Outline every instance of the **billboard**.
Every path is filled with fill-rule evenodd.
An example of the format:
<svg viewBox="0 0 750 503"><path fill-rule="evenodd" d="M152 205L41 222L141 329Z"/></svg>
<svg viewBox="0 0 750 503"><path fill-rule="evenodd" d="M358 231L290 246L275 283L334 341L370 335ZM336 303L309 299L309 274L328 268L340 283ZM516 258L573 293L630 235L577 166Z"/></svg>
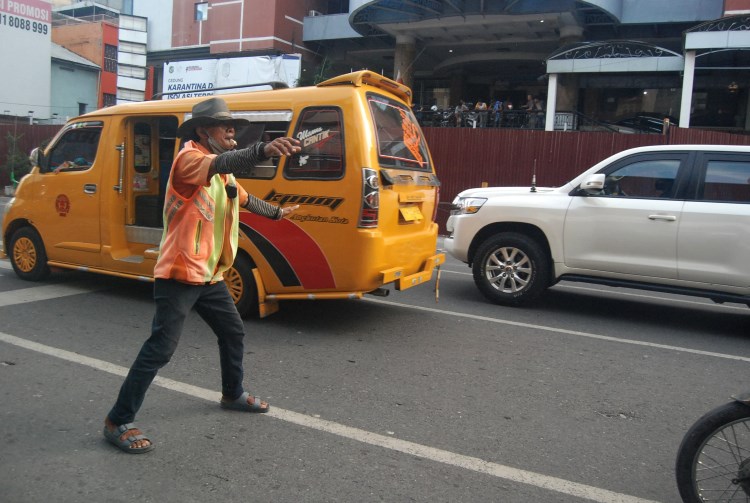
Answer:
<svg viewBox="0 0 750 503"><path fill-rule="evenodd" d="M51 33L51 6L49 2L41 0L0 0L0 67L10 71L4 71L2 81L3 91L0 97L0 112L6 115L26 116L45 119L50 117Z"/></svg>
<svg viewBox="0 0 750 503"><path fill-rule="evenodd" d="M298 53L289 55L248 57L169 62L164 64L162 99L170 99L211 95L272 88L265 83L281 82L290 87L296 87L301 71L301 57Z"/></svg>

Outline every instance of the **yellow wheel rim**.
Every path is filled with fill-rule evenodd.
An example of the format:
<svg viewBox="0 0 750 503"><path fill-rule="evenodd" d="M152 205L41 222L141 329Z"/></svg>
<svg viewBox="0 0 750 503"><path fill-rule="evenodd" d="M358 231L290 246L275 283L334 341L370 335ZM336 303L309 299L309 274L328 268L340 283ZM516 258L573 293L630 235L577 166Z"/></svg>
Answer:
<svg viewBox="0 0 750 503"><path fill-rule="evenodd" d="M32 241L26 237L22 237L15 241L13 252L13 260L19 270L25 273L31 272L37 264L37 251Z"/></svg>
<svg viewBox="0 0 750 503"><path fill-rule="evenodd" d="M244 291L244 283L241 276L236 268L232 267L224 273L224 279L235 304L237 304L241 298Z"/></svg>

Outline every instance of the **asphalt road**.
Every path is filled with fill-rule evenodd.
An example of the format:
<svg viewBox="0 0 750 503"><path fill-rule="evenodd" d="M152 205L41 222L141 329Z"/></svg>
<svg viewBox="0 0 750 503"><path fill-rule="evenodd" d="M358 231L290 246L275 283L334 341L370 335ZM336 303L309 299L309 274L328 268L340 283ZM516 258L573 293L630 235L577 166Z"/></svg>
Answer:
<svg viewBox="0 0 750 503"><path fill-rule="evenodd" d="M178 351L152 387L137 421L158 445L151 453L135 456L121 453L102 439L101 425L126 371L149 330L153 310L150 284L73 272L57 273L41 284L17 279L6 260L0 261L0 392L4 446L0 461L0 493L5 502L171 501L378 502L581 502L679 501L673 475L674 456L682 435L698 416L745 388L750 355L750 308L737 305L718 305L699 299L569 284L558 285L531 308L507 308L488 304L479 294L466 267L450 259L442 270L438 303L431 285L360 301L284 302L279 313L263 320L246 320L246 387L272 403L271 413L257 416L218 409L219 363L213 336L196 314L188 320Z"/></svg>

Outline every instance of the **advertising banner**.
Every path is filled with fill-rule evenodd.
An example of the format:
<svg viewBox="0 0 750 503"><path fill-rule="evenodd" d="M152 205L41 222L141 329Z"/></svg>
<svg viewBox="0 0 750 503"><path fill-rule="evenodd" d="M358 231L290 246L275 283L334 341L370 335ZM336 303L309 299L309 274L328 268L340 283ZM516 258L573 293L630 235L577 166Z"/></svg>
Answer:
<svg viewBox="0 0 750 503"><path fill-rule="evenodd" d="M6 71L3 75L3 91L0 95L0 111L6 115L27 116L37 118L49 118L50 103L51 13L51 6L49 2L38 0L0 0L0 63Z"/></svg>
<svg viewBox="0 0 750 503"><path fill-rule="evenodd" d="M271 89L264 83L281 82L290 87L296 87L301 71L301 55L284 55L282 56L266 56L187 61L164 63L163 99L170 99L266 89Z"/></svg>

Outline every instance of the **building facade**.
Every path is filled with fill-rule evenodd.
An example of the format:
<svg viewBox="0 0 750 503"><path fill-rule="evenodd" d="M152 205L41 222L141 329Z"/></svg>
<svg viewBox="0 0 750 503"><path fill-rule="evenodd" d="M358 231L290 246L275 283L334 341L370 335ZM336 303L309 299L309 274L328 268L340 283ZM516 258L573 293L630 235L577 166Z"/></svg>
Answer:
<svg viewBox="0 0 750 503"><path fill-rule="evenodd" d="M328 3L328 8L305 18L305 42L334 63L333 72L367 68L398 78L412 87L417 103L447 108L456 105L460 99L470 102L499 99L522 106L530 95L546 100L548 128L557 111L575 111L602 121L614 121L640 112L674 117L682 126L697 125L732 130L748 130L748 42L746 38L750 0L685 0L677 3L666 0L532 0L462 1L352 0Z"/></svg>
<svg viewBox="0 0 750 503"><path fill-rule="evenodd" d="M42 59L49 61L52 41L101 67L98 107L167 95L173 88L219 87L277 80L293 85L309 85L330 76L366 68L409 84L419 105L451 109L461 100L491 102L498 98L519 108L531 94L545 103L545 128L554 129L556 115L572 111L598 121L613 122L640 114L668 117L677 124L735 131L750 131L750 0L459 0L110 0L86 1L0 0L0 13L20 19L33 30L0 30L6 59L14 59L8 66L21 69L7 88L14 89L0 107L14 115L51 116L49 77L39 73ZM23 12L7 12L10 6L23 5Z"/></svg>
<svg viewBox="0 0 750 503"><path fill-rule="evenodd" d="M299 84L303 72L316 67L321 57L303 43L304 18L315 8L322 8L328 3L324 0L238 0L234 1L222 0L197 1L193 0L165 0L158 2L135 0L133 9L136 14L148 17L150 39L148 61L154 72L154 89L166 91L168 86L164 74L170 63L203 62L193 65L207 68L212 67L221 78L221 68L227 68L227 62L237 67L240 58L279 58L275 61L283 65L295 60L286 72L291 85Z"/></svg>
<svg viewBox="0 0 750 503"><path fill-rule="evenodd" d="M132 15L115 8L131 8L124 2L115 2L115 7L92 1L64 2L57 0L58 6L53 9L53 41L99 65L102 69L101 87L98 107L148 99L151 94L151 82L146 60L148 36L148 18Z"/></svg>
<svg viewBox="0 0 750 503"><path fill-rule="evenodd" d="M87 59L56 44L52 44L51 79L51 114L49 119L42 122L57 123L62 123L70 118L99 108L99 88L101 68Z"/></svg>

